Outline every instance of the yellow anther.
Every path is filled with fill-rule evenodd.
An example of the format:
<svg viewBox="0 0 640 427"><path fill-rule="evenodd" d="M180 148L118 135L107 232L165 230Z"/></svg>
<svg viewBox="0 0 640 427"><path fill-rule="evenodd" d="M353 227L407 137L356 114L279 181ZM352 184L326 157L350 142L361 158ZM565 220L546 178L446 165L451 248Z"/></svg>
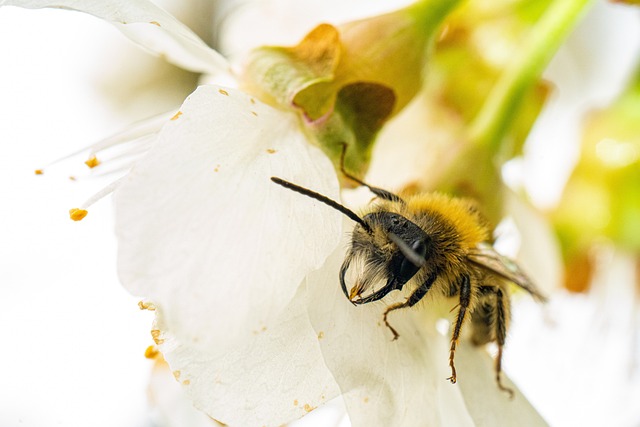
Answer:
<svg viewBox="0 0 640 427"><path fill-rule="evenodd" d="M76 208L74 208L69 210L69 214L71 219L74 221L79 221L83 219L88 213L87 210Z"/></svg>
<svg viewBox="0 0 640 427"><path fill-rule="evenodd" d="M93 168L99 165L100 163L100 162L94 155L84 162L89 168Z"/></svg>
<svg viewBox="0 0 640 427"><path fill-rule="evenodd" d="M146 348L146 349L144 353L145 358L150 359L155 359L159 356L159 352L157 348L155 346L151 345Z"/></svg>

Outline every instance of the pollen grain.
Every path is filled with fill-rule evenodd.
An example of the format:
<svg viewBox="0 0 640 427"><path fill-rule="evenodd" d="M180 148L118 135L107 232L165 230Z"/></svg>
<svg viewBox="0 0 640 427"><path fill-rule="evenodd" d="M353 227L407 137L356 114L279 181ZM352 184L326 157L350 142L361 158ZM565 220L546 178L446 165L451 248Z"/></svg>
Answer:
<svg viewBox="0 0 640 427"><path fill-rule="evenodd" d="M156 309L153 303L149 302L141 301L138 302L138 308L139 306L140 310L146 310L153 311Z"/></svg>
<svg viewBox="0 0 640 427"><path fill-rule="evenodd" d="M178 111L170 120L174 121L178 119L183 113L180 111Z"/></svg>
<svg viewBox="0 0 640 427"><path fill-rule="evenodd" d="M229 94L226 90L222 89L217 90L219 91L219 93L225 96L229 96Z"/></svg>
<svg viewBox="0 0 640 427"><path fill-rule="evenodd" d="M160 330L154 329L155 330L151 330L151 335L156 345L161 345L163 342L164 344L164 339L160 338L161 332Z"/></svg>

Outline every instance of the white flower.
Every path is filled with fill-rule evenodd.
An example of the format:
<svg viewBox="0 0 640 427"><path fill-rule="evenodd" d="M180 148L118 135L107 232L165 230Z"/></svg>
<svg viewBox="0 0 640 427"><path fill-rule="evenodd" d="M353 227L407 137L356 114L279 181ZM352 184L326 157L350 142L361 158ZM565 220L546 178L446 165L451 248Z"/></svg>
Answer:
<svg viewBox="0 0 640 427"><path fill-rule="evenodd" d="M134 127L94 148L99 151L140 137L144 153L127 175L99 195L114 191L119 252L119 274L124 287L154 304L157 317L152 334L175 376L197 407L213 418L229 425L279 425L302 416L341 393L353 425L418 426L537 426L545 423L518 392L513 402L496 387L490 359L484 351L461 345L457 354L459 385L446 383L448 339L435 331L436 316L423 308L401 312L393 319L402 339L392 342L387 329L380 325L384 302L355 308L342 296L337 280L346 242L340 214L315 201L277 187L268 178L278 176L339 200L339 184L330 160L308 140L297 114L268 106L250 95L229 87L206 84L189 96L177 113ZM134 41L184 67L227 78L231 75L226 61L172 17L145 0L96 3L85 1L0 1L0 5L31 7L60 7L84 11L111 22Z"/></svg>
<svg viewBox="0 0 640 427"><path fill-rule="evenodd" d="M274 185L269 176L283 176L337 196L338 182L328 159L305 141L294 116L277 111L238 91L203 85L187 99L178 118L165 126L145 159L137 164L115 193L116 226L120 244L118 265L122 282L132 292L153 301L157 308L157 343L198 407L227 424L248 425L271 419L280 424L303 414L303 404L318 406L323 395L332 397L337 392L327 369L314 369L323 363L313 332L306 319L305 304L293 301L306 274L320 266L339 241L341 219ZM280 390L273 378L286 377ZM307 384L313 393L292 387ZM291 404L296 398L302 403L299 409Z"/></svg>

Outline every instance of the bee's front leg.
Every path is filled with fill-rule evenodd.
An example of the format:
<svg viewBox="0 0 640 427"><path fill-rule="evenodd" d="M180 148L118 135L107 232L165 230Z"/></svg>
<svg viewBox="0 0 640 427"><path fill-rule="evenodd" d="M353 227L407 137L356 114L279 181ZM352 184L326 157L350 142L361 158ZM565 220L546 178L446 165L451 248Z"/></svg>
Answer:
<svg viewBox="0 0 640 427"><path fill-rule="evenodd" d="M383 320L385 325L390 329L393 334L393 340L395 340L400 336L397 332L389 323L387 319L388 314L392 311L402 308L407 307L411 307L421 300L427 293L435 281L438 276L438 272L432 272L427 278L420 287L417 288L409 297L405 302L401 303L397 303L393 304L387 308L383 315Z"/></svg>

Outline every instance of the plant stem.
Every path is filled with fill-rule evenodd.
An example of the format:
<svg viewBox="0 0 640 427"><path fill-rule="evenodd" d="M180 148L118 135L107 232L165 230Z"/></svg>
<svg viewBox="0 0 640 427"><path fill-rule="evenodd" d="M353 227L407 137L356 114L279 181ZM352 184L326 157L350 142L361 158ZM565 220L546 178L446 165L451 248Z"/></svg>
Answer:
<svg viewBox="0 0 640 427"><path fill-rule="evenodd" d="M477 145L484 145L495 154L499 148L505 134L508 130L513 117L518 113L520 105L526 93L539 78L551 58L565 39L589 4L592 0L556 0L547 10L538 23L532 28L531 32L502 74L491 91L482 108L472 122L469 131L470 140Z"/></svg>

